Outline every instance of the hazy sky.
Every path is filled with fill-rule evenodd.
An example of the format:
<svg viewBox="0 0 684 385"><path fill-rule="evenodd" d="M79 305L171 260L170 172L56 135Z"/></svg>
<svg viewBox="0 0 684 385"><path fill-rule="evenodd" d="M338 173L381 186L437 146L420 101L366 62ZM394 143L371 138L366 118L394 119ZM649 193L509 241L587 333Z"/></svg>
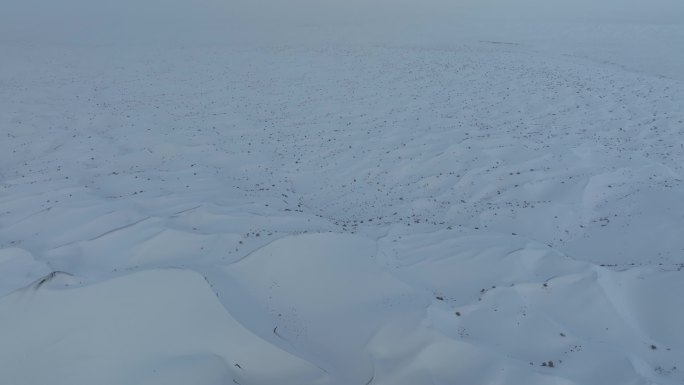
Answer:
<svg viewBox="0 0 684 385"><path fill-rule="evenodd" d="M144 42L161 40L208 41L245 41L251 38L305 40L324 32L340 35L353 35L354 39L394 36L411 31L478 22L520 21L549 22L617 22L684 23L684 0L344 0L47 0L0 0L0 39L12 41L74 42L105 43L116 41Z"/></svg>

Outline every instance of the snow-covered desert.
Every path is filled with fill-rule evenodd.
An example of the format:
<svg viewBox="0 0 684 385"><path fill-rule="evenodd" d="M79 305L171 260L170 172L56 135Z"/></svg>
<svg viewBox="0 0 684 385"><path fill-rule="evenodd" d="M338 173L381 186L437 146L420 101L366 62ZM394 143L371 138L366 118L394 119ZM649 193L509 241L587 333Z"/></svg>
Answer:
<svg viewBox="0 0 684 385"><path fill-rule="evenodd" d="M278 1L206 0L91 0L0 0L0 384L5 385L491 385L684 385L684 3L678 0L426 0Z"/></svg>

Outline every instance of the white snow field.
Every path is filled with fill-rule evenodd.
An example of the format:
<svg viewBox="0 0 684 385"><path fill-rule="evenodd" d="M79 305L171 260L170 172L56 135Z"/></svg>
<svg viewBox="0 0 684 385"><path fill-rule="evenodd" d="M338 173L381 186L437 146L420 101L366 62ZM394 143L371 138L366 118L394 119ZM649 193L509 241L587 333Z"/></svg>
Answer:
<svg viewBox="0 0 684 385"><path fill-rule="evenodd" d="M286 385L509 385L684 385L684 5L671 0L541 1L426 2L330 2L254 3L191 1L106 2L78 0L25 2L2 0L0 31L0 384L5 385Z"/></svg>

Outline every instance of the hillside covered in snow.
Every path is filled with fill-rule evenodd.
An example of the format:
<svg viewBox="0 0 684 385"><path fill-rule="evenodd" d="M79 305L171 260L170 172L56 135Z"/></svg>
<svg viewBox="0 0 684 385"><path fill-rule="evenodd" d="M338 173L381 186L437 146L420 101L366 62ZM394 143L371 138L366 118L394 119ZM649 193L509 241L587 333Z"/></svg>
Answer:
<svg viewBox="0 0 684 385"><path fill-rule="evenodd" d="M37 1L0 0L0 385L144 385L393 385L452 384L659 385L684 384L684 42L684 4L674 0L523 0L271 1L213 0Z"/></svg>

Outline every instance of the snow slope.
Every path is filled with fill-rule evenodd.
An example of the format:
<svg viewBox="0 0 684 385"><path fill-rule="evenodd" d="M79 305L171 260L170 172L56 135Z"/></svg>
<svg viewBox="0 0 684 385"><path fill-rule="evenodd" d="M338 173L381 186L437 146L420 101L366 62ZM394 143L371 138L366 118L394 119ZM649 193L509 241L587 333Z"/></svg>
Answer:
<svg viewBox="0 0 684 385"><path fill-rule="evenodd" d="M385 20L373 28L363 23L376 21L377 3L359 24L308 9L321 22L302 25L293 9L283 13L296 25L276 25L270 32L238 44L206 35L223 22L217 3L207 2L217 14L203 29L184 22L176 34L165 34L175 20L204 20L207 14L178 0L154 18L142 8L84 6L74 13L96 21L112 13L118 22L100 23L92 35L79 36L79 28L25 33L27 25L2 23L0 72L0 384L8 384L504 384L684 384L684 265L684 59L677 48L684 35L677 4L662 0L646 8L636 0L608 21L599 5L545 7L531 0L518 13L493 0L482 6L467 1L439 15L429 9L412 10L410 1L393 10L398 25ZM35 13L48 24L72 17L68 7L52 13L49 7ZM31 7L10 1L15 14L30 20ZM144 26L147 34L133 45L129 39ZM565 9L567 19L549 17ZM139 19L122 17L137 9ZM239 6L245 16L256 8Z"/></svg>
<svg viewBox="0 0 684 385"><path fill-rule="evenodd" d="M54 275L47 282L39 281L4 298L0 307L13 311L2 311L2 341L14 349L3 349L3 383L83 383L115 384L130 383L169 384L225 384L234 379L248 383L317 383L322 375L317 368L265 342L240 325L219 303L206 282L198 274L176 269L140 272L77 290L67 288L71 277L63 273Z"/></svg>

